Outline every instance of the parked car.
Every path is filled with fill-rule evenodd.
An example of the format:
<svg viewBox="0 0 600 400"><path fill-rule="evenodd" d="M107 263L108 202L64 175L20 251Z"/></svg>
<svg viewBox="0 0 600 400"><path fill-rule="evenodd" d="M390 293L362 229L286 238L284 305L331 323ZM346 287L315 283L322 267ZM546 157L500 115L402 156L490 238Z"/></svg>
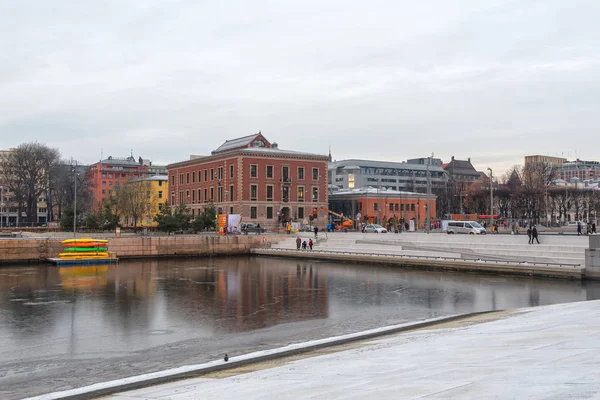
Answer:
<svg viewBox="0 0 600 400"><path fill-rule="evenodd" d="M462 234L460 233L469 234L486 234L485 228L476 221L448 221L447 230L447 234Z"/></svg>
<svg viewBox="0 0 600 400"><path fill-rule="evenodd" d="M241 229L244 234L253 233L259 234L267 232L266 231L266 229L262 227L258 224L251 223L241 224Z"/></svg>
<svg viewBox="0 0 600 400"><path fill-rule="evenodd" d="M365 226L364 231L366 233L387 233L387 230L383 227L381 225L375 224L369 224Z"/></svg>
<svg viewBox="0 0 600 400"><path fill-rule="evenodd" d="M307 225L304 225L300 227L299 231L302 232L313 232L314 230L315 229L311 226Z"/></svg>

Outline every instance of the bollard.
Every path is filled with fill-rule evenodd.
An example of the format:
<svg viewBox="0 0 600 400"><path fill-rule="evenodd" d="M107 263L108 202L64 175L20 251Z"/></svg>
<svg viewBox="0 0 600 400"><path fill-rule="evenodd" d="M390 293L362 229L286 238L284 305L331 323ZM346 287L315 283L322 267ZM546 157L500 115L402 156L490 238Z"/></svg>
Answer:
<svg viewBox="0 0 600 400"><path fill-rule="evenodd" d="M595 279L600 280L600 235L591 235L588 237L589 241L589 248L585 250L585 272L586 278Z"/></svg>

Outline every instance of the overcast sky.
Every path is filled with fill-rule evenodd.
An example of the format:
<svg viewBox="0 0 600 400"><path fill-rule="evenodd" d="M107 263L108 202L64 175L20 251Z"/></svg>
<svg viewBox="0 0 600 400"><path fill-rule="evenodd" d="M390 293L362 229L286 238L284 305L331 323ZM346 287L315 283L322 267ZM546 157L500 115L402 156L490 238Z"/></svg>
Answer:
<svg viewBox="0 0 600 400"><path fill-rule="evenodd" d="M307 1L93 0L0 0L0 148L10 148L27 141L38 141L59 149L63 155L89 164L105 157L143 156L157 164L186 160L190 154L207 154L225 140L258 132L287 149L326 154L330 145L334 159L357 158L398 161L434 154L444 160L470 157L477 169L492 168L500 173L515 164L522 164L525 154L545 154L598 160L600 109L600 0L539 0Z"/></svg>

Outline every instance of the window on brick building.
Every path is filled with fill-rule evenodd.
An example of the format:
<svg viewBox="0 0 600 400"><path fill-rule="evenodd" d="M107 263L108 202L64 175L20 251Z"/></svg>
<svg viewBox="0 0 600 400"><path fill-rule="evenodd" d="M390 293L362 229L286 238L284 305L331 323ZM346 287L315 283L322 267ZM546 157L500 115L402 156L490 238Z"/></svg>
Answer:
<svg viewBox="0 0 600 400"><path fill-rule="evenodd" d="M186 173L186 184L190 184L190 173L188 173L190 172Z"/></svg>
<svg viewBox="0 0 600 400"><path fill-rule="evenodd" d="M229 173L230 177L230 178L234 178L234 165L230 165L229 167L230 175Z"/></svg>
<svg viewBox="0 0 600 400"><path fill-rule="evenodd" d="M195 171L192 171L191 176L191 182L194 183L195 183L195 178L196 176Z"/></svg>
<svg viewBox="0 0 600 400"><path fill-rule="evenodd" d="M252 164L251 166L250 164L250 177L253 178L257 178L257 170L258 168L256 164Z"/></svg>
<svg viewBox="0 0 600 400"><path fill-rule="evenodd" d="M299 186L298 188L297 197L297 201L300 202L304 202L304 193L305 189L303 186Z"/></svg>
<svg viewBox="0 0 600 400"><path fill-rule="evenodd" d="M257 201L257 185L250 185L250 200L253 201Z"/></svg>
<svg viewBox="0 0 600 400"><path fill-rule="evenodd" d="M175 183L175 175L171 175L171 185L173 185L174 187Z"/></svg>
<svg viewBox="0 0 600 400"><path fill-rule="evenodd" d="M271 185L267 185L266 188L266 200L269 201L273 201L273 186Z"/></svg>
<svg viewBox="0 0 600 400"><path fill-rule="evenodd" d="M205 182L208 181L208 170L206 169L204 169L204 180Z"/></svg>
<svg viewBox="0 0 600 400"><path fill-rule="evenodd" d="M269 178L273 178L273 171L274 167L272 165L268 165L267 167L266 165L266 177Z"/></svg>
<svg viewBox="0 0 600 400"><path fill-rule="evenodd" d="M415 204L413 204L415 203L411 204L411 211L415 211Z"/></svg>
<svg viewBox="0 0 600 400"><path fill-rule="evenodd" d="M234 185L230 185L229 190L229 201L235 201Z"/></svg>
<svg viewBox="0 0 600 400"><path fill-rule="evenodd" d="M267 207L266 210L266 218L269 219L273 219L273 207Z"/></svg>
<svg viewBox="0 0 600 400"><path fill-rule="evenodd" d="M317 187L313 187L312 190L312 200L313 202L317 202L319 201L318 198L319 196L318 189Z"/></svg>
<svg viewBox="0 0 600 400"><path fill-rule="evenodd" d="M184 203L183 192L184 191L180 191L179 194L179 203L182 204Z"/></svg>
<svg viewBox="0 0 600 400"><path fill-rule="evenodd" d="M298 218L300 219L304 219L304 214L305 208L303 207L299 207L298 210Z"/></svg>
<svg viewBox="0 0 600 400"><path fill-rule="evenodd" d="M299 180L303 180L304 178L304 168L302 167L298 167L298 178Z"/></svg>
<svg viewBox="0 0 600 400"><path fill-rule="evenodd" d="M204 201L205 203L208 202L208 193L206 187L204 190Z"/></svg>
<svg viewBox="0 0 600 400"><path fill-rule="evenodd" d="M211 187L210 190L210 201L213 202L214 202L214 187Z"/></svg>
<svg viewBox="0 0 600 400"><path fill-rule="evenodd" d="M312 168L312 179L314 180L318 180L319 178L319 168Z"/></svg>
<svg viewBox="0 0 600 400"><path fill-rule="evenodd" d="M251 207L250 208L250 218L252 219L256 219L257 217L257 207L253 206Z"/></svg>
<svg viewBox="0 0 600 400"><path fill-rule="evenodd" d="M217 170L217 177L219 180L223 179L223 167L219 167Z"/></svg>
<svg viewBox="0 0 600 400"><path fill-rule="evenodd" d="M210 177L211 181L214 180L215 177L214 172L214 168L211 168L210 171Z"/></svg>

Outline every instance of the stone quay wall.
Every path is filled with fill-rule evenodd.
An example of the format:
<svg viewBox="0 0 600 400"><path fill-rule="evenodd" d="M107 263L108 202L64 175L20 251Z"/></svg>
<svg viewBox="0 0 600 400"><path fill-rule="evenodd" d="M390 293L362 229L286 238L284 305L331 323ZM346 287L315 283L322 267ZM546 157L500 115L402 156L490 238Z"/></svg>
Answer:
<svg viewBox="0 0 600 400"><path fill-rule="evenodd" d="M252 248L260 248L269 247L271 243L276 243L286 237L277 235L257 236L259 235L239 236L175 235L170 236L120 237L109 238L108 251L114 252L119 259L171 257L184 256L242 255L249 255ZM65 238L42 238L0 239L0 264L36 262L44 262L49 258L56 257L63 249L62 240Z"/></svg>

